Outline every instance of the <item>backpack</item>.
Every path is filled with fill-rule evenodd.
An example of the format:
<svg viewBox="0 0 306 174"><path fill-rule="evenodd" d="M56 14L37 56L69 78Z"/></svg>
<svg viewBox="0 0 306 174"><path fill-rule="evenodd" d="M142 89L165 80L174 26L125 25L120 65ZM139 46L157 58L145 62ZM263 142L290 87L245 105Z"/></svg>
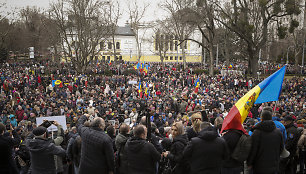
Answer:
<svg viewBox="0 0 306 174"><path fill-rule="evenodd" d="M241 135L232 154L231 155L232 158L240 162L241 162L245 161L248 157L250 152L252 143L251 138L251 136L244 134L239 131L239 132Z"/></svg>

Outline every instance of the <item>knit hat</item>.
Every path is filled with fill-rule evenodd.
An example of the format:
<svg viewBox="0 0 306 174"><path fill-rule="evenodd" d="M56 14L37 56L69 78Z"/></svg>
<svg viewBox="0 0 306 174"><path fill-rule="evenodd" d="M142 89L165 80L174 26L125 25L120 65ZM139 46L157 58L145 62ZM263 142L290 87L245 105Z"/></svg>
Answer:
<svg viewBox="0 0 306 174"><path fill-rule="evenodd" d="M39 126L33 130L33 134L36 136L40 136L47 132L47 128L46 128L42 126Z"/></svg>

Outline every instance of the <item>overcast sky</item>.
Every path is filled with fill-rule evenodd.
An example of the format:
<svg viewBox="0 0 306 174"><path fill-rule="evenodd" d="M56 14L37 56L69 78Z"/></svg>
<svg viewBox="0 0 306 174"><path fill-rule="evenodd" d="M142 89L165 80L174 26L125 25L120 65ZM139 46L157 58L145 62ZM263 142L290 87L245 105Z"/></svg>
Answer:
<svg viewBox="0 0 306 174"><path fill-rule="evenodd" d="M5 9L1 9L1 12L6 11L17 10L24 8L28 6L35 6L43 9L47 9L49 7L49 3L57 0L0 0L1 3L6 3L6 7ZM158 3L162 1L163 0L136 0L138 4L150 3L150 7L146 10L144 21L153 21L157 19L160 19L164 17L166 13L158 7ZM119 23L120 26L123 26L124 24L128 19L127 8L128 10L127 4L127 0L118 0L120 3L121 8L123 12L123 14Z"/></svg>

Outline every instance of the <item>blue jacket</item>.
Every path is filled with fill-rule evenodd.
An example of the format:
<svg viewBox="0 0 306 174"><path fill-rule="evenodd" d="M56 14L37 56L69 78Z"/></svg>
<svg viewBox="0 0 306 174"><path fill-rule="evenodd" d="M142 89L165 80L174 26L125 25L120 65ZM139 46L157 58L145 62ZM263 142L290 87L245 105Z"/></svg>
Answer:
<svg viewBox="0 0 306 174"><path fill-rule="evenodd" d="M14 118L12 117L16 117L12 114L8 117L10 118L10 123L11 123L13 128L17 127L17 120Z"/></svg>
<svg viewBox="0 0 306 174"><path fill-rule="evenodd" d="M281 120L280 118L276 117L272 117L272 119L275 124L276 128L279 128L282 134L284 142L285 142L287 138L287 134L285 126L280 122ZM249 131L249 135L251 136L253 132L251 131ZM257 124L260 122L256 123Z"/></svg>

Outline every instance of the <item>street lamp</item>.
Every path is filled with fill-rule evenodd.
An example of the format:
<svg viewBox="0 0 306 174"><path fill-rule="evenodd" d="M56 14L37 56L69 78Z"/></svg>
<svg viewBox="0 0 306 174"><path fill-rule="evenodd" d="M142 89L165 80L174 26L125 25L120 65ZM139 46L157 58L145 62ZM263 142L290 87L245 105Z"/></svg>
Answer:
<svg viewBox="0 0 306 174"><path fill-rule="evenodd" d="M290 63L289 62L288 56L289 50L291 47L293 47L293 46L289 46L287 49L287 57L286 64Z"/></svg>

